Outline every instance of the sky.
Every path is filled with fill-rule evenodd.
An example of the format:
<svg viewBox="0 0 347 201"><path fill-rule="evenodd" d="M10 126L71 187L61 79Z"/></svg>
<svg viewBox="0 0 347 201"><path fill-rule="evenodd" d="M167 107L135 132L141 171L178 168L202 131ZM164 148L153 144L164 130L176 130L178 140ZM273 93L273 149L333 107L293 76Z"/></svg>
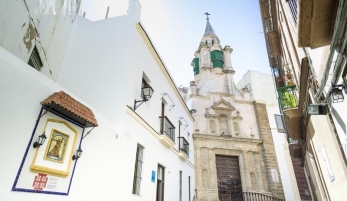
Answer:
<svg viewBox="0 0 347 201"><path fill-rule="evenodd" d="M190 64L194 57L194 53L198 48L204 32L206 21L205 11L210 13L210 22L216 34L220 39L222 47L229 44L233 50L231 57L232 66L236 72L234 76L236 84L248 70L252 70L270 74L271 73L268 60L263 31L258 0L139 0L142 7L141 14L141 21L148 34L173 78L177 87L182 86L189 86L190 81L194 80L193 68ZM108 6L110 7L108 17L109 18L127 14L128 4L128 0L82 0L82 12L86 12L86 18L94 21L104 19Z"/></svg>

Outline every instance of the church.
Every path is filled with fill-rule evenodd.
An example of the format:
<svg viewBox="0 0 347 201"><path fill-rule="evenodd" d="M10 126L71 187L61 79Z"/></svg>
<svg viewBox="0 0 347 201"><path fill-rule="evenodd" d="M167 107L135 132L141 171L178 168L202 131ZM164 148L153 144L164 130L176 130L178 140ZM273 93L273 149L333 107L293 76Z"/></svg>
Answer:
<svg viewBox="0 0 347 201"><path fill-rule="evenodd" d="M191 65L193 66L194 80L190 84L186 100L189 105L197 111L194 115L195 120L193 137L194 141L195 163L196 197L198 201L217 201L236 200L250 196L258 196L262 198L275 198L284 199L284 192L272 134L273 129L269 122L271 110L268 100L273 101L272 105L276 105L276 99L270 75L249 71L248 81L245 77L236 86L233 76L235 72L231 62L231 54L233 50L229 45L222 47L219 39L212 27L207 13L207 18L204 34L195 53ZM267 81L267 85L263 85Z"/></svg>

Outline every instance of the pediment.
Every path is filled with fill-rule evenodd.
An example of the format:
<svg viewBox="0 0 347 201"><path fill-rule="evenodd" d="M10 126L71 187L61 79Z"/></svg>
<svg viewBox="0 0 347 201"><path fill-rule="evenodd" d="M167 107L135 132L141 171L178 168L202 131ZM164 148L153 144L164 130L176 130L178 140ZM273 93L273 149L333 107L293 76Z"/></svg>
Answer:
<svg viewBox="0 0 347 201"><path fill-rule="evenodd" d="M221 99L221 100L214 104L211 108L217 110L225 110L232 111L236 109L228 102L223 99Z"/></svg>

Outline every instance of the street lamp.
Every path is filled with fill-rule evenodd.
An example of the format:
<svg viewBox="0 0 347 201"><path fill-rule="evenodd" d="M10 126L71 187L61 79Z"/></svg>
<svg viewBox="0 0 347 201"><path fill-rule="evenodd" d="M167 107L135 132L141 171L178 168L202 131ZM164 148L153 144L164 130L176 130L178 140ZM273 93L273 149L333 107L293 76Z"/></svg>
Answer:
<svg viewBox="0 0 347 201"><path fill-rule="evenodd" d="M47 138L45 134L45 131L44 133L40 135L38 139L33 145L34 148L40 147L42 144L43 146L43 144Z"/></svg>
<svg viewBox="0 0 347 201"><path fill-rule="evenodd" d="M325 104L310 104L312 105L307 105L306 108L308 114L313 115L326 115L327 113L327 105Z"/></svg>
<svg viewBox="0 0 347 201"><path fill-rule="evenodd" d="M139 100L137 102L135 98L134 102L134 111L144 102L148 101L151 98L154 91L152 87L149 85L147 84L142 88L143 100ZM140 103L139 105L135 105L138 103Z"/></svg>
<svg viewBox="0 0 347 201"><path fill-rule="evenodd" d="M74 156L73 154L72 160L76 160L80 158L82 154L83 151L82 150L80 146L78 150L76 150L76 154Z"/></svg>
<svg viewBox="0 0 347 201"><path fill-rule="evenodd" d="M344 85L342 84L338 85L332 85L332 89L330 93L330 94L332 98L333 103L338 103L343 101L344 100L344 96L342 90L345 89Z"/></svg>
<svg viewBox="0 0 347 201"><path fill-rule="evenodd" d="M191 113L189 114L193 114L197 112L197 110L196 109L192 109L188 111Z"/></svg>

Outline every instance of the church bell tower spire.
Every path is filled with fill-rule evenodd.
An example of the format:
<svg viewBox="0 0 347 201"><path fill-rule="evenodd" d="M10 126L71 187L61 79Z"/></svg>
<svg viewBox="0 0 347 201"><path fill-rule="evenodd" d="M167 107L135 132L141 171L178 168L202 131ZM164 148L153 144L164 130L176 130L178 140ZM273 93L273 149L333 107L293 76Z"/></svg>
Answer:
<svg viewBox="0 0 347 201"><path fill-rule="evenodd" d="M195 58L193 60L191 64L193 67L195 82L197 89L196 91L201 95L205 95L209 92L215 92L228 93L233 94L234 90L233 75L235 71L233 70L230 57L232 50L228 45L223 48L222 47L219 39L211 25L209 17L210 13L206 12L206 24L204 34L200 42L199 49L194 53Z"/></svg>
<svg viewBox="0 0 347 201"><path fill-rule="evenodd" d="M208 16L211 15L207 12L205 13L203 13L207 16L206 21L206 24L205 29L204 36L211 35L216 35L214 32L214 31L209 21L209 17Z"/></svg>

